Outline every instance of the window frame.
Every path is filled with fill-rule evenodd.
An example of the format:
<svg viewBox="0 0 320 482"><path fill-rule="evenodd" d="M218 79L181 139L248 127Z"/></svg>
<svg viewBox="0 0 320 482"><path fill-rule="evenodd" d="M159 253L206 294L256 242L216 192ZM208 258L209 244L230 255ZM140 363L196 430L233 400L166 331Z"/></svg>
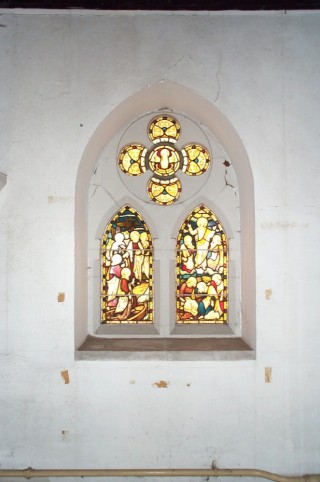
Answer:
<svg viewBox="0 0 320 482"><path fill-rule="evenodd" d="M244 351L239 348L232 349L232 341L238 340L245 344L245 358L253 358L255 346L255 294L254 231L254 225L253 180L249 160L238 135L233 127L221 113L212 105L192 91L176 84L164 83L149 88L132 96L115 109L100 125L84 151L78 172L76 190L76 264L75 268L76 278L75 321L75 341L76 349L82 345L88 334L87 322L84 310L80 308L79 300L86 300L88 295L84 296L87 291L84 274L87 269L84 253L86 252L86 236L82 236L87 230L87 219L83 219L82 213L88 210L81 210L86 201L84 195L88 190L91 175L93 168L93 160L97 160L102 151L105 142L113 136L129 116L133 117L142 114L152 108L157 112L160 104L159 99L170 98L172 110L182 110L197 118L212 130L226 150L236 169L241 199L241 228L247 243L241 243L241 271L242 287L246 286L246 291L241 290L241 297L243 317L240 336L224 334L217 335L216 340L220 340L223 349L210 349L210 358L215 358L211 352L220 351L225 352ZM88 347L80 350L82 359L84 352L88 351ZM230 349L224 343L230 340ZM137 207L138 212L145 218ZM173 92L178 95L172 97ZM195 352L200 349L195 347ZM182 352L178 349L173 351Z"/></svg>

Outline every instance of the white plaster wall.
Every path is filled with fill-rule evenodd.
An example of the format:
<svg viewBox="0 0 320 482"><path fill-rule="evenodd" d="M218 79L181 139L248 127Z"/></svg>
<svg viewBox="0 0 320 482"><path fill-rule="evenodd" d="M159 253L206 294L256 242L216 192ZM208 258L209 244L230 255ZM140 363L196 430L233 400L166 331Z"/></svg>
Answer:
<svg viewBox="0 0 320 482"><path fill-rule="evenodd" d="M8 172L8 184L1 192L1 250L7 250L7 257L1 253L0 289L8 287L8 296L1 296L0 433L0 468L51 467L210 467L213 460L220 467L255 467L289 474L320 472L319 295L320 270L319 251L320 117L320 12L187 14L145 13L33 12L1 11L1 55L4 67L0 72L2 90L1 113L5 128L1 130L0 157ZM77 170L82 153L97 126L116 105L143 87L166 79L187 86L217 105L237 130L248 152L255 180L257 291L257 359L253 361L172 362L166 361L74 361L74 190ZM272 367L272 382L265 384L264 367ZM65 384L60 371L68 369L71 383ZM158 380L168 381L168 388L156 388ZM65 292L65 302L57 303L58 292Z"/></svg>

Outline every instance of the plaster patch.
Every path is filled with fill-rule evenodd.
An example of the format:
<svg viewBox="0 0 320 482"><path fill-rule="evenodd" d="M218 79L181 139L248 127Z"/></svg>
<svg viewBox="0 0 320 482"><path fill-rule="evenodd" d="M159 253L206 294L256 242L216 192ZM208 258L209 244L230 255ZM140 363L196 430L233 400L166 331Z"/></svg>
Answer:
<svg viewBox="0 0 320 482"><path fill-rule="evenodd" d="M160 380L160 381L154 383L153 386L159 388L168 388L169 382L164 380Z"/></svg>
<svg viewBox="0 0 320 482"><path fill-rule="evenodd" d="M272 295L272 289L266 289L265 292L265 297L268 301L271 297Z"/></svg>
<svg viewBox="0 0 320 482"><path fill-rule="evenodd" d="M61 375L63 379L65 384L69 384L70 382L69 374L68 370L63 370L62 372L61 370Z"/></svg>

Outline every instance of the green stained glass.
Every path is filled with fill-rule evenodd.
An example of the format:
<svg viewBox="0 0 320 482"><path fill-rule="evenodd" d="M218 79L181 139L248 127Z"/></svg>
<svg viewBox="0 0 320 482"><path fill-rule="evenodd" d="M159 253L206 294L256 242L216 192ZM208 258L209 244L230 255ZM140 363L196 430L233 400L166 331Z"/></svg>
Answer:
<svg viewBox="0 0 320 482"><path fill-rule="evenodd" d="M116 213L107 226L101 241L101 324L153 323L153 248L151 234L145 222L139 213L131 207L126 205Z"/></svg>
<svg viewBox="0 0 320 482"><path fill-rule="evenodd" d="M182 324L196 323L200 324L219 323L227 323L228 303L228 260L227 237L221 224L213 212L202 204L192 211L181 226L177 240L176 275L177 290L176 303L177 323Z"/></svg>

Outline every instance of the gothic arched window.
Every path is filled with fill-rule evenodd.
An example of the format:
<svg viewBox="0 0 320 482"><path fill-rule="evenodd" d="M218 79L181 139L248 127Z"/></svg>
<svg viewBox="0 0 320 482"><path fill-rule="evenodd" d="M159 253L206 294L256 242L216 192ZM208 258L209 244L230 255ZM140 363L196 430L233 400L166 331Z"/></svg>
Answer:
<svg viewBox="0 0 320 482"><path fill-rule="evenodd" d="M178 359L181 351L200 351L202 358L215 358L214 350L246 351L255 344L254 194L252 173L245 149L232 125L214 106L190 90L165 82L137 94L120 104L101 124L84 152L78 174L76 194L76 346L80 346L88 334L88 342L83 349L97 350L114 351L176 351ZM251 352L238 357L251 357Z"/></svg>
<svg viewBox="0 0 320 482"><path fill-rule="evenodd" d="M200 205L189 214L180 229L177 239L176 274L177 291L176 296L176 323L183 324L228 323L228 276L227 253L227 239L223 227L213 212L204 205Z"/></svg>
<svg viewBox="0 0 320 482"><path fill-rule="evenodd" d="M140 324L153 322L153 250L151 234L145 222L137 211L128 205L124 205L115 215L108 224L101 240L101 324Z"/></svg>

